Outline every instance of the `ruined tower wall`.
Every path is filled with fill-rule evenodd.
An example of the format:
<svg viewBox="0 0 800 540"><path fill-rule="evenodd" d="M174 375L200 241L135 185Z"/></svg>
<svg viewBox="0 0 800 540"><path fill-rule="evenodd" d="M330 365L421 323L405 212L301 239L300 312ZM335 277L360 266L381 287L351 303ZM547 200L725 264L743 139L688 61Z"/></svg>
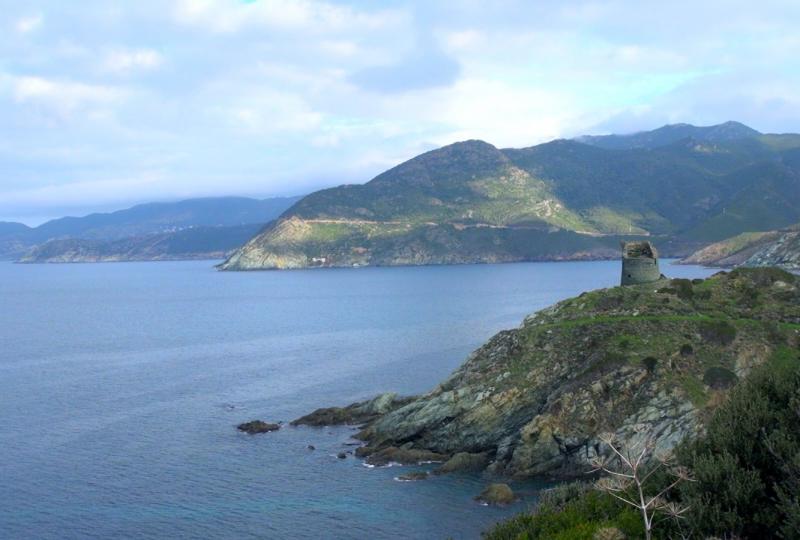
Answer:
<svg viewBox="0 0 800 540"><path fill-rule="evenodd" d="M661 275L657 258L629 258L623 257L622 262L622 268L621 285L627 285L652 282L659 280Z"/></svg>

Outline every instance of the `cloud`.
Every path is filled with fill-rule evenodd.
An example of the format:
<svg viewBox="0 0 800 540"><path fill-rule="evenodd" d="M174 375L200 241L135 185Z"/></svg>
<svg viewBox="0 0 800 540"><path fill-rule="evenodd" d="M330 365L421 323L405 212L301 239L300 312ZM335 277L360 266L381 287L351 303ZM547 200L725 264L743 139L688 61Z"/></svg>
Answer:
<svg viewBox="0 0 800 540"><path fill-rule="evenodd" d="M124 74L129 73L135 70L150 70L155 69L161 66L163 62L163 58L156 50L149 49L123 50L119 49L107 53L102 63L103 70L119 74Z"/></svg>
<svg viewBox="0 0 800 540"><path fill-rule="evenodd" d="M324 31L361 28L361 29L383 27L395 17L395 13L387 10L371 13L348 7L325 2L309 0L258 0L251 2L242 2L238 0L180 0L175 7L174 16L178 23L206 28L214 32L225 33L237 32L246 28L300 29Z"/></svg>
<svg viewBox="0 0 800 540"><path fill-rule="evenodd" d="M383 93L396 93L451 85L456 81L460 73L460 66L457 61L441 52L433 43L425 43L398 60L387 64L370 67L357 71L350 76L349 80L361 88L366 90Z"/></svg>
<svg viewBox="0 0 800 540"><path fill-rule="evenodd" d="M109 86L51 79L35 76L12 76L6 75L0 79L5 81L4 86L9 87L12 98L17 104L35 106L45 114L64 120L81 110L85 110L94 105L105 105L121 101L127 93L122 89Z"/></svg>
<svg viewBox="0 0 800 540"><path fill-rule="evenodd" d="M34 31L41 27L44 18L40 15L33 15L19 18L14 25L17 32L21 34L26 34Z"/></svg>

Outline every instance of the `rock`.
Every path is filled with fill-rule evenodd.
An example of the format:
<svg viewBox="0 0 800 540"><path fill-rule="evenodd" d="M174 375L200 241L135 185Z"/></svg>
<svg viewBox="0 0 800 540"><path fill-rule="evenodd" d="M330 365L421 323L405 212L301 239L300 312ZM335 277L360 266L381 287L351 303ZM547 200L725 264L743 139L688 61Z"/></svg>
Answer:
<svg viewBox="0 0 800 540"><path fill-rule="evenodd" d="M415 481L424 480L428 478L429 474L424 471L414 471L416 472L411 472L397 477L397 480L402 481Z"/></svg>
<svg viewBox="0 0 800 540"><path fill-rule="evenodd" d="M344 452L340 452L337 454L337 458L340 459L345 459L347 458L347 454Z"/></svg>
<svg viewBox="0 0 800 540"><path fill-rule="evenodd" d="M366 460L369 464L377 466L384 466L392 463L396 463L406 465L410 465L428 462L441 462L446 460L448 456L426 450L401 448L391 446L377 451L369 455Z"/></svg>
<svg viewBox="0 0 800 540"><path fill-rule="evenodd" d="M625 540L626 536L621 530L615 527L604 527L599 529L595 532L593 536L593 540Z"/></svg>
<svg viewBox="0 0 800 540"><path fill-rule="evenodd" d="M454 455L435 471L436 474L443 474L455 472L475 472L483 470L489 463L489 458L487 453L477 453L459 452Z"/></svg>
<svg viewBox="0 0 800 540"><path fill-rule="evenodd" d="M375 448L368 446L363 446L355 449L355 456L360 458L364 458L375 452L376 450Z"/></svg>
<svg viewBox="0 0 800 540"><path fill-rule="evenodd" d="M280 424L268 423L261 420L256 420L240 424L237 427L238 430L251 434L257 434L275 431L280 429Z"/></svg>
<svg viewBox="0 0 800 540"><path fill-rule="evenodd" d="M513 503L515 499L515 496L512 490L507 484L501 483L494 483L487 486L480 495L475 499L490 505L505 505Z"/></svg>

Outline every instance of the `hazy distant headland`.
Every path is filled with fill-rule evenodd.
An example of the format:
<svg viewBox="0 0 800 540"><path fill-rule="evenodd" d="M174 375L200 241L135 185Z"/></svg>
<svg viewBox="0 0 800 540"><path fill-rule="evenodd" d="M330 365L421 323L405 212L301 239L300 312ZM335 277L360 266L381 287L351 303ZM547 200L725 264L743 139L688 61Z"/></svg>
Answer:
<svg viewBox="0 0 800 540"><path fill-rule="evenodd" d="M178 202L144 204L110 213L98 213L80 217L66 217L49 221L37 227L29 227L19 223L0 222L0 258L19 260L23 262L92 262L138 260L165 260L223 258L297 201L300 197L284 197L259 200L241 197L219 197L183 200Z"/></svg>

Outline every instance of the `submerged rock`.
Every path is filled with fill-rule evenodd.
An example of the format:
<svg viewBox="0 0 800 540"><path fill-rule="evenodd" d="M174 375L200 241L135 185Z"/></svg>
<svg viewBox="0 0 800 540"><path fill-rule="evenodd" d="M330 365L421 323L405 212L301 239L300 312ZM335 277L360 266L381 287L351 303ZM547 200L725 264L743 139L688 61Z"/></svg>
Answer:
<svg viewBox="0 0 800 540"><path fill-rule="evenodd" d="M238 430L251 434L257 434L275 431L280 429L280 424L268 423L261 420L252 421L240 424L237 427Z"/></svg>
<svg viewBox="0 0 800 540"><path fill-rule="evenodd" d="M513 503L515 499L515 496L512 489L507 484L501 483L493 483L486 487L482 493L476 497L476 500L491 505L505 505Z"/></svg>
<svg viewBox="0 0 800 540"><path fill-rule="evenodd" d="M337 454L337 458L340 459L345 459L347 458L347 454L344 452L340 452Z"/></svg>
<svg viewBox="0 0 800 540"><path fill-rule="evenodd" d="M397 480L402 481L418 481L427 479L430 475L424 471L414 471L416 472L411 472L397 477Z"/></svg>
<svg viewBox="0 0 800 540"><path fill-rule="evenodd" d="M369 452L366 459L367 463L376 466L384 466L392 463L396 463L404 465L411 465L430 462L441 462L446 460L448 456L422 449L406 448L401 448L390 446L373 452ZM361 456L366 455L362 451ZM357 451L356 456L360 455Z"/></svg>
<svg viewBox="0 0 800 540"><path fill-rule="evenodd" d="M723 401L724 393L757 364L800 344L800 278L776 269L739 269L698 282L684 280L613 288L585 293L529 316L519 328L498 333L475 352L449 378L427 394L402 400L385 397L339 409L339 415L365 424L356 437L368 444L355 452L373 464L447 461L439 470L480 470L515 477L584 475L595 457L611 453L602 435L611 434L620 445L631 445L650 438L658 458L669 454L682 439L700 432L712 409Z"/></svg>

